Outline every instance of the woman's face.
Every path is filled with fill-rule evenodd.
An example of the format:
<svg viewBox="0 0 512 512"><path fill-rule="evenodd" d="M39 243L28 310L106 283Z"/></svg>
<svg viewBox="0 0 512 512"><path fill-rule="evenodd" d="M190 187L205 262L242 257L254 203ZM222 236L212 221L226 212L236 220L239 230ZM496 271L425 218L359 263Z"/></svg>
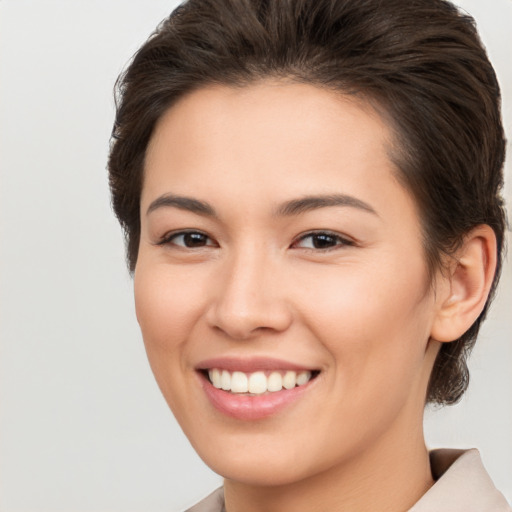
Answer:
<svg viewBox="0 0 512 512"><path fill-rule="evenodd" d="M364 459L393 456L406 437L420 432L426 385L436 351L428 341L437 306L427 275L418 216L413 199L399 183L387 152L392 140L389 129L369 106L311 85L269 81L242 88L210 87L191 93L170 109L158 124L147 153L141 205L141 240L135 275L136 309L151 367L166 400L197 452L215 471L228 478L253 484L285 484Z"/></svg>

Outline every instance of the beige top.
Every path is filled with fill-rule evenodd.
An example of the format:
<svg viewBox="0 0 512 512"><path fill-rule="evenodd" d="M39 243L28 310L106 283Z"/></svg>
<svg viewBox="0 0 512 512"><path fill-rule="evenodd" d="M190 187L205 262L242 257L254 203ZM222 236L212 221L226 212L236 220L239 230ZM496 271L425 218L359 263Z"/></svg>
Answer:
<svg viewBox="0 0 512 512"><path fill-rule="evenodd" d="M482 463L478 450L453 450L443 449L430 452L430 459L433 476L436 482L424 496L411 508L408 512L512 512L512 509L500 492L496 489ZM203 500L185 512L225 512L223 490L219 488Z"/></svg>

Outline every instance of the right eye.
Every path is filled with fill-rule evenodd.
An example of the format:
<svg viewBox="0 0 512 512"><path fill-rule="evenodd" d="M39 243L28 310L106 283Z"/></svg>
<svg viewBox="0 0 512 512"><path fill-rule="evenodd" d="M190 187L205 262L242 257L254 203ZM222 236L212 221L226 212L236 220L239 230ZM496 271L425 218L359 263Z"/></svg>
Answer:
<svg viewBox="0 0 512 512"><path fill-rule="evenodd" d="M210 237L204 233L196 231L182 231L168 234L160 241L158 245L166 245L168 244L190 249L199 248L216 245Z"/></svg>

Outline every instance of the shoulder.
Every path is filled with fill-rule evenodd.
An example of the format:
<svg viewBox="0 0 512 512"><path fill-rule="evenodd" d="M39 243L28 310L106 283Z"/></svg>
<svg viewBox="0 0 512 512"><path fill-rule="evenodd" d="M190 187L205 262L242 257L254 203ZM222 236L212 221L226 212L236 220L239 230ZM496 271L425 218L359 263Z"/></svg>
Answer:
<svg viewBox="0 0 512 512"><path fill-rule="evenodd" d="M433 475L436 482L432 488L411 508L409 512L426 512L434 510L441 512L512 512L512 509L503 496L496 488L484 467L479 453L477 449L465 450L444 450L435 450L430 453L431 466Z"/></svg>
<svg viewBox="0 0 512 512"><path fill-rule="evenodd" d="M223 488L221 487L216 490L198 503L193 506L184 512L225 512L224 505L224 499Z"/></svg>

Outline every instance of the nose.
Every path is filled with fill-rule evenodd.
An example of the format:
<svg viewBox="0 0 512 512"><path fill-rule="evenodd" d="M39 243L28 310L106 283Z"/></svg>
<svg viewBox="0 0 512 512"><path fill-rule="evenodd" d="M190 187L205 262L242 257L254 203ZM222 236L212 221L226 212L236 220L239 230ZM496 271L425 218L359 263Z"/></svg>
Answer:
<svg viewBox="0 0 512 512"><path fill-rule="evenodd" d="M278 269L261 253L261 249L255 249L239 255L224 263L215 281L217 286L206 315L209 325L213 328L222 332L231 339L242 340L250 339L260 333L267 332L283 332L289 327L292 321L292 311L289 303L284 296Z"/></svg>

